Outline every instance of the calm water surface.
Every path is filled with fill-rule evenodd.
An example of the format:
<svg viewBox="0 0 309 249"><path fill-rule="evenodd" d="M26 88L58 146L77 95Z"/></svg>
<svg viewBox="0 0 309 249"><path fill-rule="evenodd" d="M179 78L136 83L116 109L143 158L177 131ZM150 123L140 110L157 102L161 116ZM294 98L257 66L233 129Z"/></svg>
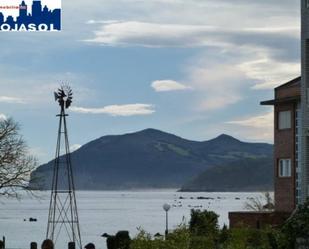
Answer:
<svg viewBox="0 0 309 249"><path fill-rule="evenodd" d="M188 222L190 215L190 209L195 208L206 209L214 211L220 215L219 222L221 226L228 223L228 211L239 211L244 209L244 203L248 201L248 198L262 196L258 193L179 193L174 190L161 190L159 191L77 191L77 203L79 211L80 225L83 245L89 242L93 242L98 249L106 249L104 238L100 237L103 233L113 234L120 230L129 230L131 236L136 235L139 227L153 234L159 232L163 235L165 227L165 214L162 208L163 203L168 203L172 205L169 215L169 223L171 230L184 221ZM39 247L46 233L50 192L40 192L36 194L41 198L37 199L25 196L19 201L11 199L0 199L0 236L6 236L7 244L7 248L21 249L29 247L31 241L38 242ZM59 238L56 249L67 248L65 238ZM24 221L24 219L28 220L30 217L37 218L37 222ZM196 199L201 196L212 198L210 199Z"/></svg>

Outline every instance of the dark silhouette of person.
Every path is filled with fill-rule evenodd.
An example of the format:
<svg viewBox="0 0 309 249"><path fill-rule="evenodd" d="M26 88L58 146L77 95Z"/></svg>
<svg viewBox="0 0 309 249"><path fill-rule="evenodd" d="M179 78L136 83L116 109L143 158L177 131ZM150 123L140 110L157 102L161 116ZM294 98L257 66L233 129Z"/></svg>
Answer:
<svg viewBox="0 0 309 249"><path fill-rule="evenodd" d="M88 249L95 249L95 245L93 243L89 243L83 248Z"/></svg>
<svg viewBox="0 0 309 249"><path fill-rule="evenodd" d="M41 247L41 249L54 249L54 244L52 240L48 239L47 239L43 241Z"/></svg>

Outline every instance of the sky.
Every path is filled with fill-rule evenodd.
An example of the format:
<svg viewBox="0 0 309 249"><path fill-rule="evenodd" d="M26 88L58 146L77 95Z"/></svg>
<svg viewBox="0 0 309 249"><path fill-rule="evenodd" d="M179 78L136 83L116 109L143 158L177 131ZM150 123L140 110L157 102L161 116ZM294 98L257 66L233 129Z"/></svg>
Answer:
<svg viewBox="0 0 309 249"><path fill-rule="evenodd" d="M123 134L153 127L188 139L202 141L211 139L223 133L231 135L241 140L253 142L273 142L273 118L272 107L260 106L260 101L273 99L273 88L300 75L300 1L292 0L99 0L86 1L62 1L62 32L0 32L0 118L12 117L20 124L22 133L29 146L30 152L37 156L41 164L51 160L54 156L58 123L56 116L60 108L54 100L53 93L61 83L71 84L74 94L72 107L68 110L69 116L68 122L70 145L75 149L92 140L108 134Z"/></svg>

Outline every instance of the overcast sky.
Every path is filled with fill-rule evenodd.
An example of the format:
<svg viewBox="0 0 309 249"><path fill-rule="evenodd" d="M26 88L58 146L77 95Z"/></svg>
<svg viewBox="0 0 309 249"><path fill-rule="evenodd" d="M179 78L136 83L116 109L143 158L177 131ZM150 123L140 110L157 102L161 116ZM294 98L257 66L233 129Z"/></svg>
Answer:
<svg viewBox="0 0 309 249"><path fill-rule="evenodd" d="M53 98L53 92L61 82L67 82L72 86L74 93L73 106L69 112L69 136L71 145L75 148L103 135L128 133L150 127L163 130L193 140L207 140L224 133L246 141L273 142L272 124L273 120L271 107L260 106L258 102L273 98L273 88L300 75L300 21L299 0L140 0L98 0L86 1L76 0L62 2L62 17L63 23L61 32L43 33L5 32L1 33L0 74L0 117L12 117L21 124L22 132L32 151L42 163L52 159L55 150L57 126L56 115L59 109Z"/></svg>

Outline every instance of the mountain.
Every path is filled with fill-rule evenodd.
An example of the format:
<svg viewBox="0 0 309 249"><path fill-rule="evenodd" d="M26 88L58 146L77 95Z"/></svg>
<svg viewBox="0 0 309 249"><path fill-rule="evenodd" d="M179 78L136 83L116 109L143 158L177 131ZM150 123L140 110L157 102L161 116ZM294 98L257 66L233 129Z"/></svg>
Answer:
<svg viewBox="0 0 309 249"><path fill-rule="evenodd" d="M77 189L90 189L94 190L109 189L156 188L178 188L190 179L213 166L223 165L246 158L248 159L269 158L272 156L273 146L265 143L248 143L242 142L228 135L221 135L214 139L202 142L190 141L174 135L153 129L148 129L137 132L121 135L111 135L102 137L86 144L71 154L75 178L75 184ZM52 176L53 164L55 162L51 161L46 164L40 166L32 173L30 186L45 189L50 188Z"/></svg>
<svg viewBox="0 0 309 249"><path fill-rule="evenodd" d="M214 191L224 192L225 191L267 191L273 189L273 166L272 157L267 157L265 158L246 158L231 162L226 165L214 166L207 169L205 171L182 186L180 191L187 192L185 191L196 192L205 191L209 192Z"/></svg>

